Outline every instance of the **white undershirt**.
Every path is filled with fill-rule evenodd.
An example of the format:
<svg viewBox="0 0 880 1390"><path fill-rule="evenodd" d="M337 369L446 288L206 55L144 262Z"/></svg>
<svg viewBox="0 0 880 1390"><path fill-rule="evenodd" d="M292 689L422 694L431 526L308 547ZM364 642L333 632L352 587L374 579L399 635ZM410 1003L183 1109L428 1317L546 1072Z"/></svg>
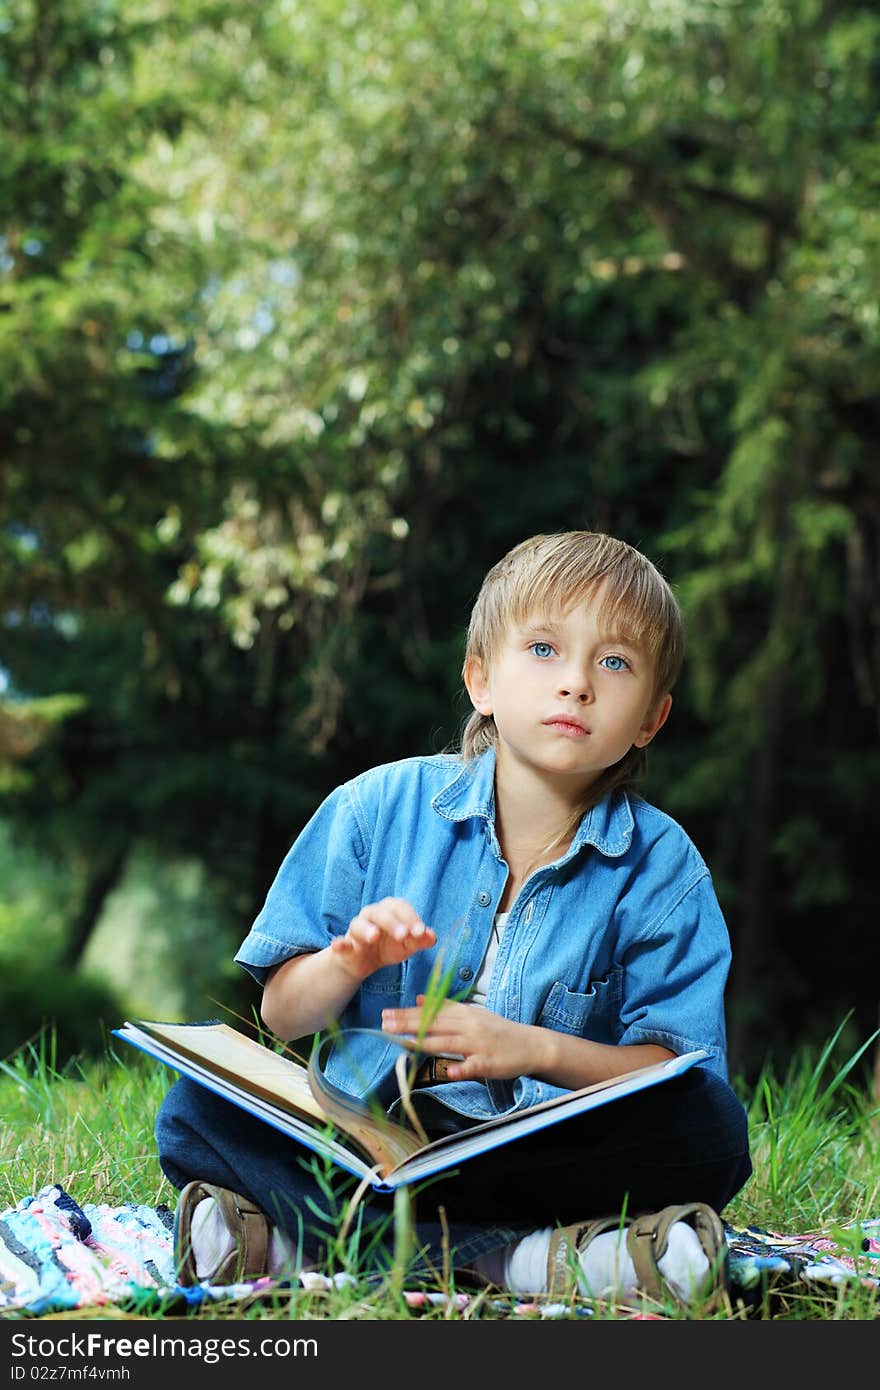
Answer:
<svg viewBox="0 0 880 1390"><path fill-rule="evenodd" d="M489 983L503 932L509 920L509 912L495 914L492 932L482 964L467 1002L485 1007Z"/></svg>

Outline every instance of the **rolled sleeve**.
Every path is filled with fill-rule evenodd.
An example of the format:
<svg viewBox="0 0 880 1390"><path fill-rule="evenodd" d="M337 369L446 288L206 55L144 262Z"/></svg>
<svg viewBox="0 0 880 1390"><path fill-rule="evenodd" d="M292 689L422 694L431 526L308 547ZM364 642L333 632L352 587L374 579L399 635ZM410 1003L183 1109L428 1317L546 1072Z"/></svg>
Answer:
<svg viewBox="0 0 880 1390"><path fill-rule="evenodd" d="M704 1064L725 1078L727 1073L725 1024L723 998L731 957L729 934L707 871L684 889L680 896L625 954L621 1044L656 1043L678 1054L702 1048L710 1055Z"/></svg>
<svg viewBox="0 0 880 1390"><path fill-rule="evenodd" d="M366 838L359 823L349 787L347 783L337 788L320 806L287 853L268 892L265 903L234 958L262 986L270 968L292 956L324 949L335 936L343 935L362 905L367 855Z"/></svg>

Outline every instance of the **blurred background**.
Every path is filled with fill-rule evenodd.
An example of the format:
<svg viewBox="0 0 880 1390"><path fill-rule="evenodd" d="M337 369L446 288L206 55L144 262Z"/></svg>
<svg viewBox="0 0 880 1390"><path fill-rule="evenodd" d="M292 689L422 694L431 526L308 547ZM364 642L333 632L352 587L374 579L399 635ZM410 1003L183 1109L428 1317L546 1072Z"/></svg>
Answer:
<svg viewBox="0 0 880 1390"><path fill-rule="evenodd" d="M710 864L734 945L727 1009L732 1071L745 1076L842 1026L855 1047L877 1026L878 804L880 797L880 10L869 0L266 0L257 6L211 0L13 0L0 4L0 187L0 1056L54 1025L61 1055L104 1045L103 1031L128 1017L197 1018L254 1010L258 990L232 960L295 833L335 784L375 763L450 746L467 712L458 676L469 610L486 569L525 535L574 527L610 531L646 551L672 582L687 615L687 664L642 790L683 824Z"/></svg>

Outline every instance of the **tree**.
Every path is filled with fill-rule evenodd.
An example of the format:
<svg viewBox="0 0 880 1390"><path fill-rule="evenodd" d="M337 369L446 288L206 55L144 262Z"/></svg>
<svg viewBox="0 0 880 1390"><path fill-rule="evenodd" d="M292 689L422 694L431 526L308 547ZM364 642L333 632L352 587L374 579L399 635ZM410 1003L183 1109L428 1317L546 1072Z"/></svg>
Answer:
<svg viewBox="0 0 880 1390"><path fill-rule="evenodd" d="M297 825L333 781L369 763L454 738L462 628L484 569L526 532L574 525L612 530L644 548L674 577L689 616L690 654L672 721L656 751L651 785L693 833L717 875L738 958L730 1002L734 1063L751 1066L769 1043L788 1046L822 980L817 1032L857 1002L860 1022L874 1017L865 952L872 901L863 813L877 792L877 492L872 457L877 327L875 12L864 4L640 4L431 0L419 5L319 0L307 5L157 7L153 24L137 29L135 93L157 93L154 128L120 159L113 216L140 248L138 296L127 283L131 260L99 237L116 337L105 411L79 413L82 382L91 386L92 262L69 261L79 329L67 391L41 414L29 485L13 472L3 502L19 580L53 612L50 637L30 615L16 631L15 680L35 696L89 690L95 730L109 757L50 800L76 816L97 788L118 788L95 812L94 825L119 824L135 764L108 726L134 733L144 814L133 831L193 844L220 787L234 785L247 854L233 853L234 817L201 849L251 903ZM74 491L101 519L59 568L71 505L50 505L62 398L74 419L122 422L103 452L83 449ZM185 347L184 366L160 405L143 391L162 364L121 350L135 332ZM114 715L114 680L93 654L121 650L126 670L150 673L146 688ZM101 457L118 461L138 485L115 514ZM64 758L87 726L78 715L43 756ZM822 979L842 949L854 966ZM63 641L60 610L80 625ZM31 815L48 804L41 782Z"/></svg>

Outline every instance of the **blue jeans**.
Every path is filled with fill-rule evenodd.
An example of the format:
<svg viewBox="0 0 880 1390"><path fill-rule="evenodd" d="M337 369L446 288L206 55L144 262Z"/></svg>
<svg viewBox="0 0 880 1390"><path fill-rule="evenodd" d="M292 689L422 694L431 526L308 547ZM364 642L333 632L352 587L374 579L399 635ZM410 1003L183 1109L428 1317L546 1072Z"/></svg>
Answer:
<svg viewBox="0 0 880 1390"><path fill-rule="evenodd" d="M442 1270L445 1253L455 1268L467 1268L477 1258L536 1228L576 1222L620 1212L650 1212L672 1204L701 1200L720 1212L752 1174L745 1110L730 1087L713 1073L695 1066L678 1077L464 1161L458 1168L415 1187L416 1269ZM299 1245L303 1260L324 1265L358 1180L322 1160L260 1120L187 1078L180 1078L170 1090L158 1112L155 1129L161 1169L176 1188L196 1178L247 1195ZM355 1224L361 1268L387 1269L393 1251L393 1195L368 1191L358 1204Z"/></svg>

